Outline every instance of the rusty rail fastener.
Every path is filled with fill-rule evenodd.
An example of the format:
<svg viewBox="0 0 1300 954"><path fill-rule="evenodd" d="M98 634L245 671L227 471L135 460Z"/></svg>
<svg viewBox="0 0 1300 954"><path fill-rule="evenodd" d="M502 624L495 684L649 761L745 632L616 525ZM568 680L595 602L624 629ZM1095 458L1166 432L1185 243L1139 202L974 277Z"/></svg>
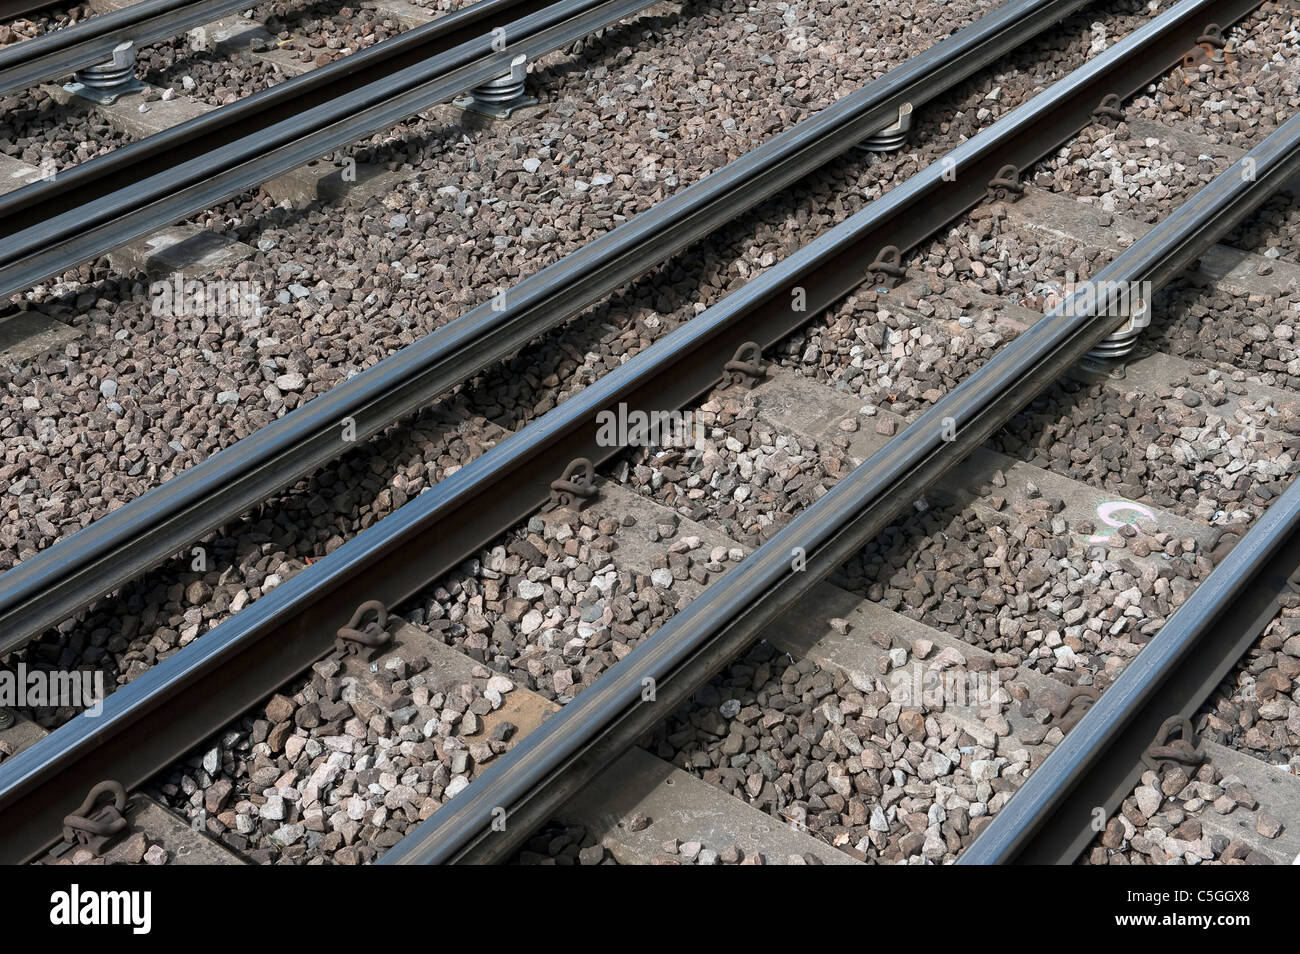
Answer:
<svg viewBox="0 0 1300 954"><path fill-rule="evenodd" d="M373 652L389 644L393 636L387 631L388 619L388 610L382 601L372 600L361 604L354 613L348 623L337 631L336 647L344 656L357 655L368 660ZM363 624L366 617L372 615L373 619Z"/></svg>
<svg viewBox="0 0 1300 954"><path fill-rule="evenodd" d="M95 785L77 810L64 818L63 839L69 843L80 843L98 857L115 838L128 829L128 823L124 814L126 806L126 794L123 786L116 781L106 780ZM105 804L97 805L107 795L111 800Z"/></svg>
<svg viewBox="0 0 1300 954"><path fill-rule="evenodd" d="M755 342L749 341L741 345L735 353L733 359L727 362L724 367L727 383L734 386L754 387L766 374L767 369L761 358L761 347Z"/></svg>
<svg viewBox="0 0 1300 954"><path fill-rule="evenodd" d="M890 245L882 248L873 262L868 267L867 281L876 287L884 287L890 289L897 287L906 277L906 271L901 262L901 251L895 246Z"/></svg>
<svg viewBox="0 0 1300 954"><path fill-rule="evenodd" d="M989 201L1017 201L1023 196L1024 188L1020 181L1020 171L1015 165L1007 164L1000 168L996 176L988 183L986 196Z"/></svg>
<svg viewBox="0 0 1300 954"><path fill-rule="evenodd" d="M561 477L550 484L551 497L545 509L549 511L564 509L583 510L598 494L594 481L594 467L588 458L576 458L566 468Z"/></svg>
<svg viewBox="0 0 1300 954"><path fill-rule="evenodd" d="M1153 771L1160 773L1182 766L1199 766L1205 762L1207 755L1203 744L1195 732L1189 718L1182 716L1173 716L1163 721L1155 739L1142 754L1142 764ZM1179 737L1171 739L1176 733Z"/></svg>
<svg viewBox="0 0 1300 954"><path fill-rule="evenodd" d="M1225 51L1227 42L1219 25L1212 23L1207 25L1203 34L1197 37L1195 46L1183 56L1182 65L1185 70L1198 70L1201 65L1210 65L1218 69L1226 63Z"/></svg>
<svg viewBox="0 0 1300 954"><path fill-rule="evenodd" d="M1098 106L1093 110L1093 117L1099 120L1112 119L1118 122L1125 119L1125 114L1121 105L1122 101L1118 94L1110 93L1103 97Z"/></svg>
<svg viewBox="0 0 1300 954"><path fill-rule="evenodd" d="M1215 527L1210 539L1208 547L1211 562L1216 565L1223 560L1244 535L1249 527L1249 522L1242 521Z"/></svg>
<svg viewBox="0 0 1300 954"><path fill-rule="evenodd" d="M1062 733L1068 733L1099 698L1100 694L1096 688L1089 686L1072 688L1063 698L1059 698L1048 706L1051 713L1051 724L1061 729Z"/></svg>

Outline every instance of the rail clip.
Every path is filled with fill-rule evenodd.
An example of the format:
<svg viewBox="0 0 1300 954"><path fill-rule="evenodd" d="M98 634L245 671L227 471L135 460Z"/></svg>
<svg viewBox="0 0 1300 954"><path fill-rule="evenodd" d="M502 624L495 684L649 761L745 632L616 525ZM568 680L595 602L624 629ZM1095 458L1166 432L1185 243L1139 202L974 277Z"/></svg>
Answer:
<svg viewBox="0 0 1300 954"><path fill-rule="evenodd" d="M1049 702L1048 707L1051 713L1050 725L1061 729L1062 733L1068 733L1099 698L1100 694L1096 688L1089 686L1073 687L1064 697Z"/></svg>
<svg viewBox="0 0 1300 954"><path fill-rule="evenodd" d="M1207 25L1203 34L1197 38L1196 45L1183 56L1182 63L1183 70L1196 71L1203 65L1212 66L1218 73L1227 63L1226 52L1227 42L1219 25L1212 23Z"/></svg>
<svg viewBox="0 0 1300 954"><path fill-rule="evenodd" d="M1142 765L1161 774L1175 767L1198 766L1205 762L1207 755L1203 744L1195 732L1189 719L1183 716L1172 716L1163 722L1154 740L1142 754ZM1170 739L1176 733L1178 737Z"/></svg>
<svg viewBox="0 0 1300 954"><path fill-rule="evenodd" d="M1093 117L1098 120L1113 120L1117 122L1125 120L1125 114L1122 107L1122 100L1118 94L1110 93L1103 97L1100 103L1093 111Z"/></svg>
<svg viewBox="0 0 1300 954"><path fill-rule="evenodd" d="M901 251L895 246L890 245L882 248L873 262L867 268L867 279L873 286L892 289L898 286L906 277L906 272L901 263Z"/></svg>
<svg viewBox="0 0 1300 954"><path fill-rule="evenodd" d="M568 465L560 478L550 484L551 497L545 509L551 511L562 509L581 511L599 495L594 482L594 467L588 458L576 458Z"/></svg>
<svg viewBox="0 0 1300 954"><path fill-rule="evenodd" d="M381 601L372 600L361 604L354 613L348 623L337 631L336 649L344 656L355 655L370 661L375 651L389 644L393 636L387 631L388 619L388 610ZM363 620L373 615L373 619L363 625Z"/></svg>
<svg viewBox="0 0 1300 954"><path fill-rule="evenodd" d="M128 823L124 814L126 806L126 794L123 786L116 781L106 780L95 785L77 810L64 818L63 839L70 844L78 843L87 848L97 857L119 836L128 829ZM103 804L99 804L106 795L109 800Z"/></svg>
<svg viewBox="0 0 1300 954"><path fill-rule="evenodd" d="M1014 165L1008 164L1001 167L994 178L988 183L986 197L990 202L1007 201L1013 202L1017 201L1023 196L1024 188L1020 181L1020 170Z"/></svg>
<svg viewBox="0 0 1300 954"><path fill-rule="evenodd" d="M751 388L766 376L766 368L761 359L761 347L755 342L750 341L743 344L737 349L733 358L725 364L724 371L729 385Z"/></svg>

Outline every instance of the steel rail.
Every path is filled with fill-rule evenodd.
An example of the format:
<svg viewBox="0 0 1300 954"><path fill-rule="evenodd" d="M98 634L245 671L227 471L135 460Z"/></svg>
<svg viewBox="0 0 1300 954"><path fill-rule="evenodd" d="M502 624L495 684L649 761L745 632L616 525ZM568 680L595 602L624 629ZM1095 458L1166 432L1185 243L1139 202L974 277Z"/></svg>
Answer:
<svg viewBox="0 0 1300 954"><path fill-rule="evenodd" d="M1177 62L1210 17L1226 25L1257 5L1243 0L1185 0L985 131L850 218L451 476L108 697L99 718L78 718L0 765L0 861L20 860L39 851L58 833L62 817L93 784L108 776L133 787L265 697L330 649L334 634L363 599L378 599L394 607L535 510L548 496L549 484L575 456L603 461L619 451L596 443L598 414L623 404L645 408L680 408L720 380L723 360L748 340L767 346L777 342L860 284L876 251L887 245L910 247L984 198L986 185L1007 161L1023 167L1056 148L1091 120L1093 108L1109 93L1131 94ZM750 558L726 576L746 579L763 562ZM805 291L807 310L792 310L792 290ZM911 500L924 488L919 482L898 499ZM724 653L705 660L716 668L726 662ZM957 436L961 442L979 429L971 426ZM658 698L667 699L671 684L662 687Z"/></svg>
<svg viewBox="0 0 1300 954"><path fill-rule="evenodd" d="M1173 715L1191 719L1279 612L1282 595L1296 592L1291 581L1300 567L1300 483L1296 482L1272 505L1027 780L957 862L961 864L1072 864L1098 835L1092 824L1097 806L1110 818L1137 783L1143 771L1142 756L1165 720Z"/></svg>
<svg viewBox="0 0 1300 954"><path fill-rule="evenodd" d="M242 125L224 131L237 137L183 162L173 155L169 168L107 194L96 194L85 182L70 194L77 176L64 183L37 182L0 199L0 298L143 235L289 171L360 138L370 136L425 109L506 73L513 57L522 54L534 59L650 6L655 0L560 0L503 28L508 42L502 51L493 50L493 38L486 33L349 91L323 91L330 98L300 114L249 133ZM61 212L56 204L61 194L73 206ZM391 55L380 64L388 69L396 61ZM386 42L400 43L408 34Z"/></svg>
<svg viewBox="0 0 1300 954"><path fill-rule="evenodd" d="M144 0L118 10L97 15L64 28L0 49L0 95L29 86L48 78L62 76L109 59L115 47L126 40L132 40L138 48L211 21L225 14L247 6L247 0Z"/></svg>
<svg viewBox="0 0 1300 954"><path fill-rule="evenodd" d="M1116 325L1091 292L1080 290L1008 345L734 569L722 577L591 686L534 731L382 858L388 864L499 860L628 745L686 700L712 673L811 592L812 588L909 508L913 502L1079 360ZM1300 170L1300 114L1212 182L1099 273L1091 288L1149 280L1158 288L1190 264ZM1278 540L1264 532L1265 546L1243 548L1237 568L1268 557ZM1101 726L1115 726L1105 715L1124 702L1107 703L1114 686L1084 719ZM1056 751L1026 785L1043 776L1038 792L1058 792L1059 772L1044 772ZM1060 763L1086 745L1081 723L1066 739ZM1145 688L1141 658L1118 681ZM515 819L504 832L493 831L494 811L504 806ZM1197 609L1216 605L1213 591L1186 615L1195 619ZM657 688L655 702L641 701L647 679ZM1086 774L1092 763L1075 761L1074 775ZM806 554L806 569L794 565L796 552ZM1140 701L1140 692L1120 694L1119 699ZM1219 586L1240 586L1229 576ZM1086 825L1091 806L1079 810ZM1284 510L1295 523L1295 505Z"/></svg>
<svg viewBox="0 0 1300 954"><path fill-rule="evenodd" d="M316 107L376 83L389 82L401 71L452 51L469 41L478 40L504 21L562 7L553 0L481 0L409 31L216 109L58 173L56 177L0 195L0 237L11 236L48 219L83 207L86 203L112 195L123 209L138 200L132 189L195 158L209 155L237 140L274 127L301 135L312 130L305 117ZM175 175L163 181L173 192L190 183L190 179ZM586 7L570 2L563 6L572 14ZM298 119L298 126L286 127L281 124Z"/></svg>
<svg viewBox="0 0 1300 954"><path fill-rule="evenodd" d="M338 438L340 420L353 419L359 441L371 436L598 301L891 122L902 104L927 102L1085 3L1015 0L866 86L508 290L504 310L486 303L266 427L0 576L0 653L6 652L168 558L196 539L327 463L348 449Z"/></svg>

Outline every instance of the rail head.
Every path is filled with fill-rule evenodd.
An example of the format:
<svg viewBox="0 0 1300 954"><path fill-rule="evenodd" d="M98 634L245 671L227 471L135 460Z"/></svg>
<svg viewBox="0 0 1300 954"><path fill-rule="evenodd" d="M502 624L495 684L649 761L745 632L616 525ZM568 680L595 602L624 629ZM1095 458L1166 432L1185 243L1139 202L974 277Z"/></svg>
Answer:
<svg viewBox="0 0 1300 954"><path fill-rule="evenodd" d="M0 577L0 651L8 650L172 555L191 541L253 507L256 503L340 454L336 422L352 417L363 439L409 413L640 275L842 152L889 121L903 103L926 101L1084 5L1083 0L1014 0L871 83L512 288L504 311L486 303L230 448L220 452Z"/></svg>
<svg viewBox="0 0 1300 954"><path fill-rule="evenodd" d="M1039 766L958 860L958 864L1073 864L1096 837L1097 808L1110 818L1140 779L1143 769L1142 756L1165 721L1175 716L1191 719L1279 612L1282 600L1295 591L1292 581L1300 567L1300 483L1293 481L1287 491L1267 510Z"/></svg>
<svg viewBox="0 0 1300 954"><path fill-rule="evenodd" d="M962 173L953 181L933 167L885 196L425 493L108 698L99 720L77 719L0 767L0 857L18 857L58 827L47 822L65 809L60 794L111 763L129 784L147 776L245 705L251 705L328 649L329 635L350 616L360 591L394 605L545 500L549 480L574 456L608 457L610 449L593 448L596 413L623 400L647 407L681 406L712 386L721 374L717 355L749 339L770 345L804 323L789 307L791 285L806 287L811 316L864 281L863 261L885 244L913 245L978 201L999 165L1009 157L1022 168L1089 122L1103 86L1136 91L1182 56L1188 34L1201 31L1207 14L1228 23L1259 4L1241 0L1184 0L1153 23L1096 58L1067 89L1055 86L958 149ZM941 428L931 419L932 433L905 431L871 470L856 472L801 517L797 532L822 573L885 524L888 504L851 506L845 494L880 495L892 471L898 500L915 500L948 460ZM628 658L685 687L725 659L724 643L680 638L680 628L711 606L722 637L746 638L746 628L782 611L790 586L770 588L777 574L789 573L788 554L767 550L762 559L746 560L672 630L663 630ZM1018 391L1000 392L1005 364L953 392L963 411L960 441L973 442L1015 411L1070 364L1070 350L1026 331L1021 348L1043 348L1038 369ZM581 776L559 771L566 766L598 767L613 734L547 741L546 760L533 763L540 778L548 765L566 784L548 788L552 798ZM602 680L575 700L574 720L589 706L607 705L627 716L645 709L620 709L631 682ZM1104 325L1050 325L1076 348L1109 331ZM441 842L442 857L463 854L480 829L470 829L460 843ZM474 821L489 773L459 797L473 796L474 811L457 819ZM392 861L417 857L403 848ZM448 802L459 814L467 802Z"/></svg>
<svg viewBox="0 0 1300 954"><path fill-rule="evenodd" d="M1114 319L1098 309L1097 297L1085 286L1015 339L945 397L646 640L386 854L380 862L394 864L498 861L509 855L522 837L596 773L614 750L631 743L666 712L693 693L721 664L719 657L760 637L774 619L793 608L810 590L898 516L1113 330ZM1300 116L1296 116L1120 255L1089 284L1151 282L1164 285L1300 171ZM1262 544L1244 547L1237 563L1264 562L1281 544L1266 532ZM1272 523L1291 527L1300 508L1300 488L1294 488ZM1199 620L1209 605L1223 609L1214 589L1187 616ZM645 703L639 691L648 679L656 686L656 703ZM516 820L503 830L492 822L502 808ZM1219 578L1228 590L1241 586L1230 567ZM1085 718L1106 726L1101 702ZM1055 793L1050 774L1036 789ZM802 565L790 560L795 551L806 555ZM1069 761L1071 749L1059 750L1059 761ZM1141 685L1139 665L1129 682Z"/></svg>

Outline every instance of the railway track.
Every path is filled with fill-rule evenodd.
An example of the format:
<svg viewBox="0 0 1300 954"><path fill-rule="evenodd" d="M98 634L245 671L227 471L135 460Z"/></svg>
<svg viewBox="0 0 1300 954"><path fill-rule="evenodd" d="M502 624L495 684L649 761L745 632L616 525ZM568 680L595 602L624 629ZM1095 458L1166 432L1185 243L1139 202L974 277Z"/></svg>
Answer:
<svg viewBox="0 0 1300 954"><path fill-rule="evenodd" d="M1216 244L1280 190L1300 164L1297 121L1287 119L1153 227L1027 184L1031 170L1084 129L1137 129L1122 104L1174 69L1181 78L1231 68L1211 22L1227 28L1260 5L1185 0L514 434L242 611L157 663L105 701L103 717L75 719L49 734L22 720L11 729L15 754L0 764L0 844L12 862L42 853L59 834L59 820L103 777L122 782L121 810L140 814L141 835L114 850L135 861L160 845L165 857L239 861L302 857L320 849L337 862L501 861L561 841L565 861L1073 861L1155 857L1175 840L1190 859L1288 860L1294 776L1184 730L1148 748L1174 715L1191 721L1249 647L1281 619L1295 563L1292 491L1253 497L1246 524L1134 501L993 450L988 444L1038 395L1070 379L1087 393L1192 393L1193 362L1156 351L1133 361L1116 323L1146 312L1125 297L1126 315L1096 289L1150 282L1158 290L1189 275L1241 295L1261 295L1297 279L1296 265ZM492 327L472 313L349 391L385 401L373 417L354 416L372 434L700 237L897 116L901 104L933 90L935 67L969 75L1079 4L1012 4L506 295L515 336L469 340ZM970 370L948 393L920 394L911 409L868 406L849 391L761 361L830 309L903 319L909 333L890 347L944 338L969 353ZM980 288L952 283L962 311L995 316L945 319L930 303L935 276L906 267L935 234L969 214L995 241L1032 233L1110 261L1043 317ZM204 522L145 503L121 509L173 534L6 617L9 649L337 454L288 445L291 463ZM1000 569L997 595L935 588L903 613L885 541L901 547L898 527L932 534L936 512L962 516L983 569ZM712 478L679 466L688 447L629 458L628 440L601 436L627 409L692 410L706 441L699 463ZM1270 406L1287 421L1287 390L1243 377L1212 396L1264 433L1250 416ZM1078 606L1052 611L1055 571L1118 600L1081 615ZM1256 653L1276 695L1294 675L1285 639L1271 631ZM1046 598L1058 626L1026 647L997 605L1030 619L1033 599ZM1128 368L1077 371L1078 361L1107 341ZM741 498L731 492L758 468L781 488ZM319 434L364 404L317 406ZM75 534L45 566L68 567L66 554L98 555ZM1177 140L1201 150L1195 133L1149 127L1145 141ZM143 786L187 816L206 837L145 796L124 794ZM964 681L977 700L952 705L946 686ZM191 768L166 768L214 733ZM21 595L29 560L0 578ZM469 372L440 370L437 361L470 354ZM962 611L925 619L948 599L963 599ZM528 839L556 819L570 835ZM958 638L964 613L983 638ZM947 804L931 788L952 775Z"/></svg>
<svg viewBox="0 0 1300 954"><path fill-rule="evenodd" d="M0 295L9 295L244 190L263 183L432 106L500 78L520 55L532 60L633 14L651 4L623 0L595 3L584 0L556 3L491 0L486 4L474 4L366 50L77 166L63 175L30 184L0 198ZM500 51L487 25L505 16L502 35L511 38Z"/></svg>
<svg viewBox="0 0 1300 954"><path fill-rule="evenodd" d="M446 328L330 393L328 399L278 423L145 497L19 570L0 593L6 647L50 625L175 552L192 538L197 520L207 529L220 525L347 449L338 441L338 421L352 419L359 439L372 435L592 304L769 196L895 120L904 104L923 102L946 90L984 63L1044 28L1079 3L1029 3L1012 7L951 44L942 44L899 71L849 97L600 239L583 251L529 277L501 299L486 302ZM81 190L68 181L68 194L81 197ZM68 221L85 221L81 211L72 212ZM159 159L171 161L172 152L158 152ZM46 202L29 207L49 211ZM123 150L122 163L135 161Z"/></svg>
<svg viewBox="0 0 1300 954"><path fill-rule="evenodd" d="M153 0L145 3L133 4L120 9L0 50L0 95L35 84L43 80L63 78L79 70L112 60L115 49L124 43L144 45L158 39L171 37L215 20L239 8L240 4L227 0Z"/></svg>

